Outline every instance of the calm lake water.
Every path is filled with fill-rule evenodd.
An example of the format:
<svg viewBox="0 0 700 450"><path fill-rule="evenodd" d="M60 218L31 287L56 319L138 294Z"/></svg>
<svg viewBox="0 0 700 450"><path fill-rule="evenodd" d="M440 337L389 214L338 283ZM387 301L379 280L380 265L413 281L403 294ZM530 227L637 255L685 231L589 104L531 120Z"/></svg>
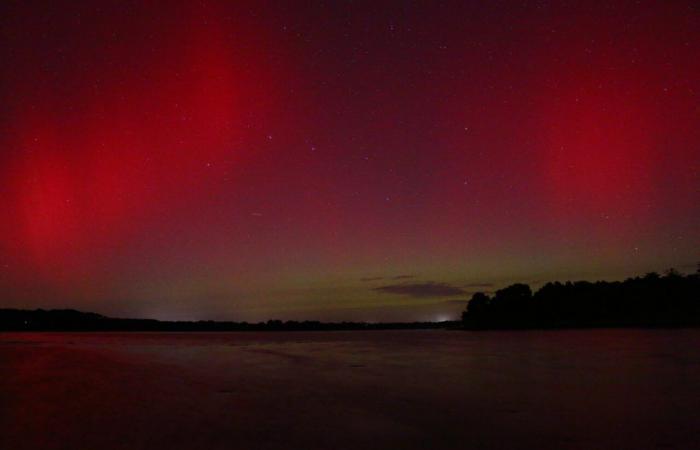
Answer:
<svg viewBox="0 0 700 450"><path fill-rule="evenodd" d="M263 333L72 333L0 334L0 449L23 449L425 449L613 449L700 448L700 330L607 330L515 332L387 331Z"/></svg>

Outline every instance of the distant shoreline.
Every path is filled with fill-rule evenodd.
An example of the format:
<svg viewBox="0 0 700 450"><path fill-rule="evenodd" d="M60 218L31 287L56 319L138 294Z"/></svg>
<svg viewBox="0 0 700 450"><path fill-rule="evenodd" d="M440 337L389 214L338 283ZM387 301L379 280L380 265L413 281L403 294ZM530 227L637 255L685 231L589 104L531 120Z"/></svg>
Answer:
<svg viewBox="0 0 700 450"><path fill-rule="evenodd" d="M257 323L222 321L163 321L152 319L111 318L94 313L71 310L42 310L0 309L0 333L5 332L243 332L342 331L403 330L434 330L471 331L485 332L492 331L550 331L573 330L626 329L689 329L700 328L699 323L674 324L604 323L583 325L579 324L565 324L542 326L475 326L459 321L421 322L383 322L379 323L357 322L286 321L272 320Z"/></svg>
<svg viewBox="0 0 700 450"><path fill-rule="evenodd" d="M0 309L0 332L41 332L45 331L68 332L98 332L102 331L145 332L149 331L162 332L223 332L246 331L337 331L371 330L430 329L461 328L461 321L426 322L383 322L379 323L355 322L286 321L276 320L255 323L226 321L163 321L152 319L111 318L99 314L74 310L42 310Z"/></svg>

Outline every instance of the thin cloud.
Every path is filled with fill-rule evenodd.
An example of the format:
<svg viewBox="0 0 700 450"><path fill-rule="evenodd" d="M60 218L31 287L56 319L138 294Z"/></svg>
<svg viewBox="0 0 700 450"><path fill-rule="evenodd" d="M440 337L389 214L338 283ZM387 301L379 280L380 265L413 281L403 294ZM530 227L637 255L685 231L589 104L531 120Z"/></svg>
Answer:
<svg viewBox="0 0 700 450"><path fill-rule="evenodd" d="M466 292L459 287L445 283L428 282L424 283L400 284L395 284L380 286L372 289L382 293L408 296L416 298L443 297L447 297L459 295L464 295Z"/></svg>
<svg viewBox="0 0 700 450"><path fill-rule="evenodd" d="M447 300L442 303L447 304L453 304L466 305L469 301L470 300L465 300L455 299L453 300Z"/></svg>
<svg viewBox="0 0 700 450"><path fill-rule="evenodd" d="M493 288L495 284L491 283L471 283L463 285L464 288Z"/></svg>
<svg viewBox="0 0 700 450"><path fill-rule="evenodd" d="M359 279L363 282L368 282L384 280L397 280L412 279L417 277L417 275L411 274L402 274L400 275L393 276L387 277L381 276L365 277Z"/></svg>

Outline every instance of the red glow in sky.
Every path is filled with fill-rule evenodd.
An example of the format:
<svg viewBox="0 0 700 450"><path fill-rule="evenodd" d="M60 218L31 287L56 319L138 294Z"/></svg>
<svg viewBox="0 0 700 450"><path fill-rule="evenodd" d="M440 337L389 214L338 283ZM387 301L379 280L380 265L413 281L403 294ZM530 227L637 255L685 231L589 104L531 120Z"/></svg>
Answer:
<svg viewBox="0 0 700 450"><path fill-rule="evenodd" d="M2 5L2 83L0 176L3 183L0 232L0 287L13 307L73 307L117 315L261 320L274 316L284 318L427 320L457 314L474 286L559 278L616 278L644 271L694 267L700 247L700 62L700 11L694 2L550 6L505 2L444 5L372 4L263 5L211 1L160 6L131 2L67 2L41 6L17 3ZM425 287L415 297L406 289L375 289L407 283ZM453 287L425 295L437 282Z"/></svg>

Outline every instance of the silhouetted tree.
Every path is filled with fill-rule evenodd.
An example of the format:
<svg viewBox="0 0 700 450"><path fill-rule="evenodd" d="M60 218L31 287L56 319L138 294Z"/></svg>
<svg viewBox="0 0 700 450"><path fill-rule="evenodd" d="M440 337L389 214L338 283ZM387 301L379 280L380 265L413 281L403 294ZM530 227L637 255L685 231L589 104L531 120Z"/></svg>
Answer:
<svg viewBox="0 0 700 450"><path fill-rule="evenodd" d="M472 297L468 304L467 308L467 312L471 314L478 314L482 313L487 310L490 302L489 296L481 292L476 292Z"/></svg>
<svg viewBox="0 0 700 450"><path fill-rule="evenodd" d="M492 315L496 317L500 323L510 326L517 326L528 312L531 305L532 293L529 285L517 283L500 290L497 290L490 304L492 311Z"/></svg>
<svg viewBox="0 0 700 450"><path fill-rule="evenodd" d="M544 285L533 295L527 285L515 284L496 292L490 302L480 298L473 308L469 305L463 316L463 325L468 328L531 328L617 326L700 326L700 274L685 275L671 268L663 277L653 272L641 277L632 278L619 282L551 282Z"/></svg>
<svg viewBox="0 0 700 450"><path fill-rule="evenodd" d="M478 320L483 324L485 320L485 315L488 314L490 302L491 300L489 296L482 292L475 292L472 296L467 305L467 309L462 314L462 320L466 323L468 315L473 321Z"/></svg>

